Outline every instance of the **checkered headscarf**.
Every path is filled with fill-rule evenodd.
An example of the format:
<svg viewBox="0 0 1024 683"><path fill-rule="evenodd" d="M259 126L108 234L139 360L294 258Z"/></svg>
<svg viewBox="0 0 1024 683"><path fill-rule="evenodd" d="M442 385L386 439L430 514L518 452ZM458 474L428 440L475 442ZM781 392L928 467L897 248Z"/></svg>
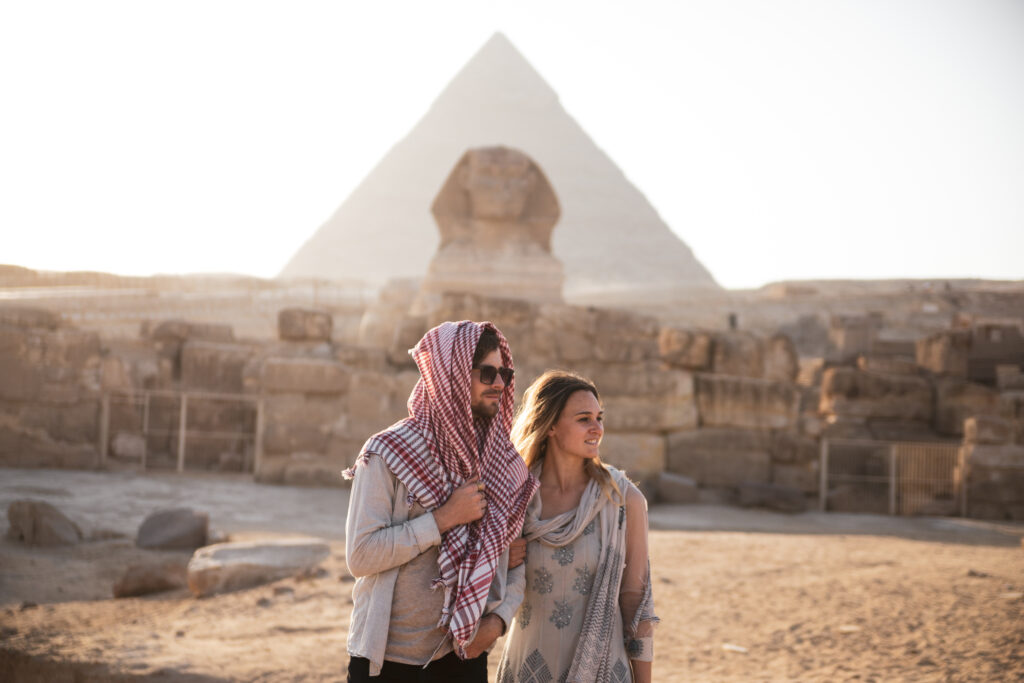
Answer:
<svg viewBox="0 0 1024 683"><path fill-rule="evenodd" d="M428 331L411 351L421 376L408 400L409 417L368 439L360 455L361 460L371 453L381 455L391 471L408 489L411 503L414 499L430 512L447 501L454 489L478 474L486 487L488 505L481 520L453 528L443 534L438 560L440 575L434 586L444 586L446 600L438 626L451 632L456 650L462 656L481 617L500 555L521 532L526 507L539 485L512 444L509 435L513 417L514 379L501 395L497 416L490 420L475 419L470 406L472 358L483 330L492 330L497 334L503 366L513 368L511 353L506 339L492 323L446 322Z"/></svg>

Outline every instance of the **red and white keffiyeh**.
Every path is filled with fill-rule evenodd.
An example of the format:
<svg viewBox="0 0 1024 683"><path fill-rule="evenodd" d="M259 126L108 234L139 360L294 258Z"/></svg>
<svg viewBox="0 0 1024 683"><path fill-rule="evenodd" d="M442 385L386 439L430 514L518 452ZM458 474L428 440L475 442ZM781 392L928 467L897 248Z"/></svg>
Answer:
<svg viewBox="0 0 1024 683"><path fill-rule="evenodd" d="M462 656L480 620L500 555L521 532L527 506L539 485L510 441L509 436L513 417L514 379L502 394L497 415L489 421L475 419L470 406L472 359L481 334L488 328L497 334L503 366L514 367L507 340L491 322L445 322L427 332L411 351L421 376L408 401L410 417L371 437L365 444L355 466L344 474L350 477L370 453L380 455L394 475L407 487L411 499L418 501L429 512L447 501L454 489L478 474L486 486L488 504L483 518L471 524L458 526L443 534L439 554L439 584L445 587L445 604L438 626L451 632L456 651Z"/></svg>

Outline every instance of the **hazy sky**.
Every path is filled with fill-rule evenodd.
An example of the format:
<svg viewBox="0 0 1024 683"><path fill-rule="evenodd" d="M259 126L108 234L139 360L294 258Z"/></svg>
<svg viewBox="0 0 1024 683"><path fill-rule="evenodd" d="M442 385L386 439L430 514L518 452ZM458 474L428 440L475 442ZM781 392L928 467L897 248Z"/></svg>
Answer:
<svg viewBox="0 0 1024 683"><path fill-rule="evenodd" d="M409 131L456 72L495 31L502 30L561 97L562 104L641 191L720 282L727 287L749 287L780 279L912 277L1024 278L1024 3L1019 0L807 1L707 0L700 2L323 2L185 1L63 2L2 0L0 12L0 262L53 270L101 270L121 273L230 272L272 277L392 146Z"/></svg>

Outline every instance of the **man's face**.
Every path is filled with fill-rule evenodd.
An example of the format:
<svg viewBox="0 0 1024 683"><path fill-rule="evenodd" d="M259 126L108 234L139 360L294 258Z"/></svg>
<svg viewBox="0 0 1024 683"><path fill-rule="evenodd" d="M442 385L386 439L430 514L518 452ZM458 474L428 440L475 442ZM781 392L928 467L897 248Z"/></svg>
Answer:
<svg viewBox="0 0 1024 683"><path fill-rule="evenodd" d="M489 418L494 417L498 411L502 394L505 389L505 384L500 375L496 375L494 381L491 385L487 385L480 381L480 370L473 370L471 374L471 392L470 399L472 412L477 416ZM480 365L490 365L496 368L503 366L500 351L496 349L486 356Z"/></svg>

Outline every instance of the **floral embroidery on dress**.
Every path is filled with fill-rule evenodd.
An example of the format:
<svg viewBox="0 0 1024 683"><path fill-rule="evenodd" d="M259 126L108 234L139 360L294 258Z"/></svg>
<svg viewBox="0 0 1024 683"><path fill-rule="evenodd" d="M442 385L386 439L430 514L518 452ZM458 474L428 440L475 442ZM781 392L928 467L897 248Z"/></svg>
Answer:
<svg viewBox="0 0 1024 683"><path fill-rule="evenodd" d="M636 638L629 638L625 640L625 649L627 654L630 659L636 659L643 654L643 641Z"/></svg>
<svg viewBox="0 0 1024 683"><path fill-rule="evenodd" d="M612 666L612 680L616 683L629 683L630 679L628 670L621 660L619 660Z"/></svg>
<svg viewBox="0 0 1024 683"><path fill-rule="evenodd" d="M554 610L549 620L560 630L570 624L572 619L572 608L569 602L556 601Z"/></svg>
<svg viewBox="0 0 1024 683"><path fill-rule="evenodd" d="M517 616L517 620L519 623L521 629L525 629L529 625L532 614L532 605L528 600L524 600Z"/></svg>
<svg viewBox="0 0 1024 683"><path fill-rule="evenodd" d="M570 565L573 562L575 554L574 550L572 546L565 546L556 548L551 558L555 560L562 566Z"/></svg>
<svg viewBox="0 0 1024 683"><path fill-rule="evenodd" d="M550 593L553 589L553 578L551 573L546 568L542 567L534 571L535 576L533 584L533 590L540 594L545 594Z"/></svg>
<svg viewBox="0 0 1024 683"><path fill-rule="evenodd" d="M579 568L575 569L577 576L572 588L578 593L584 596L589 595L591 591L594 575L589 569L586 564L582 569Z"/></svg>
<svg viewBox="0 0 1024 683"><path fill-rule="evenodd" d="M586 526L583 531L583 535L588 535L592 534L595 530L595 520L591 520Z"/></svg>
<svg viewBox="0 0 1024 683"><path fill-rule="evenodd" d="M547 683L554 679L547 665L538 649L534 649L532 653L526 658L518 674L518 679L520 683Z"/></svg>

